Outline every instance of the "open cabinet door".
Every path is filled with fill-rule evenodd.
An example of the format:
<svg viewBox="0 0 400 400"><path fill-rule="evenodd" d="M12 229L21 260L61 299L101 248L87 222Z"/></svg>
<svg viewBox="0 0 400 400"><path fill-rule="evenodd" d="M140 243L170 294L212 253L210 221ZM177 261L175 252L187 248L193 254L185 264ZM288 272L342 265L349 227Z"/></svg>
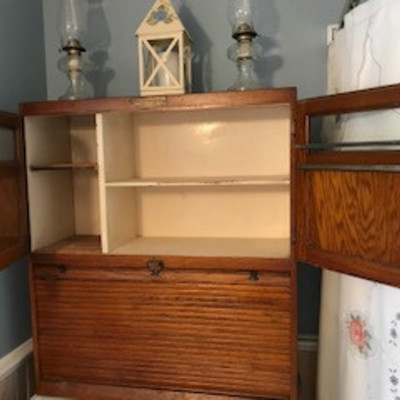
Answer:
<svg viewBox="0 0 400 400"><path fill-rule="evenodd" d="M298 260L329 269L393 285L400 286L400 140L375 140L371 142L362 141L349 143L321 142L315 137L325 130L329 118L333 126L340 127L340 121L349 121L349 115L357 115L361 119L363 114L353 114L389 109L399 113L395 108L400 106L400 84L374 89L328 96L300 101L298 107L298 121L296 144L296 185L297 255ZM381 132L376 132L375 137L381 137ZM317 134L313 130L317 125Z"/></svg>
<svg viewBox="0 0 400 400"><path fill-rule="evenodd" d="M4 268L27 252L27 212L23 147L23 139L18 116L9 113L0 112L0 270Z"/></svg>

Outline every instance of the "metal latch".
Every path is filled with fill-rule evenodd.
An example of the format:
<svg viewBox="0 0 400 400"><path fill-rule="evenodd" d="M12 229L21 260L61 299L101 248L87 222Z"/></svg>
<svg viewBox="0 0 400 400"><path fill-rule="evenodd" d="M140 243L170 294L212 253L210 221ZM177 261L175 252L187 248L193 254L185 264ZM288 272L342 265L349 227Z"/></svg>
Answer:
<svg viewBox="0 0 400 400"><path fill-rule="evenodd" d="M151 273L151 276L159 276L164 268L164 262L161 260L150 260L149 262L148 260L147 266L149 269Z"/></svg>
<svg viewBox="0 0 400 400"><path fill-rule="evenodd" d="M259 271L250 271L249 274L249 280L252 281L259 281L260 277Z"/></svg>

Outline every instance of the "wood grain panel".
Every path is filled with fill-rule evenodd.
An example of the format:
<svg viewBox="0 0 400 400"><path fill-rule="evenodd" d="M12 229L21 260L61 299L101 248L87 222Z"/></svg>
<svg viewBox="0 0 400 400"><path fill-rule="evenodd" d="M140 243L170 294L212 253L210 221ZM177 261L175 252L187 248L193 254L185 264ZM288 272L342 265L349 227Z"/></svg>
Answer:
<svg viewBox="0 0 400 400"><path fill-rule="evenodd" d="M80 384L69 382L54 382L50 383L45 382L40 385L39 392L50 396L56 395L61 396L69 395L78 400L155 400L153 399L162 400L250 400L255 398L212 395L207 395L203 393L172 391L135 388L126 388L111 386L101 386L86 384ZM287 397L280 397L281 400ZM263 400L269 400L265 398Z"/></svg>
<svg viewBox="0 0 400 400"><path fill-rule="evenodd" d="M41 382L61 381L128 387L142 387L266 398L289 398L292 380L292 359L291 280L288 274L262 273L257 281L251 282L245 273L169 271L159 277L149 277L149 272L123 269L119 273L115 270L68 267L64 269L44 265L35 267L35 281L38 351Z"/></svg>
<svg viewBox="0 0 400 400"><path fill-rule="evenodd" d="M19 121L17 116L8 113L0 112L0 127L4 127L12 131L15 150L11 161L0 161L0 262L0 270L23 255L27 250L27 238L26 199L24 166L23 143L22 134L18 129Z"/></svg>
<svg viewBox="0 0 400 400"><path fill-rule="evenodd" d="M20 111L23 116L38 115L48 115L83 114L100 113L121 111L134 112L185 110L213 109L252 106L271 104L294 104L296 97L296 88L282 88L278 89L256 90L241 92L221 92L164 96L158 96L130 98L113 98L95 99L72 101L52 101L29 103L21 104Z"/></svg>
<svg viewBox="0 0 400 400"><path fill-rule="evenodd" d="M329 115L338 114L344 112L349 113L370 111L375 110L395 108L400 106L400 84L396 84L375 88L355 91L301 100L298 103L301 113L312 116L319 115Z"/></svg>
<svg viewBox="0 0 400 400"><path fill-rule="evenodd" d="M7 247L14 242L18 242L20 234L20 220L21 216L18 199L20 195L20 166L16 163L0 162L0 188L1 192L0 201L0 228L0 251Z"/></svg>
<svg viewBox="0 0 400 400"><path fill-rule="evenodd" d="M349 261L346 272L364 276L370 278L367 270L361 265L363 261L380 264L382 279L387 267L393 274L394 268L400 277L400 210L399 206L400 192L400 174L373 172L352 172L318 171L306 173L306 183L308 190L304 204L307 208L302 211L306 214L305 233L305 246L307 250L312 251L331 253ZM332 267L327 259L328 264L323 266Z"/></svg>

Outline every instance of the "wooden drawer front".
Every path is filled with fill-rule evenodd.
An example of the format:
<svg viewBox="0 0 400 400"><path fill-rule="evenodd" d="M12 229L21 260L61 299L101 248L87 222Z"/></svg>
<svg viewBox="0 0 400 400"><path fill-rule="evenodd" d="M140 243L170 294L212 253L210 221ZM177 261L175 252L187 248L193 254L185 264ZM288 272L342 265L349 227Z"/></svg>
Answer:
<svg viewBox="0 0 400 400"><path fill-rule="evenodd" d="M150 275L149 271L117 268L86 268L34 266L39 368L41 381L85 382L121 386L159 388L273 398L289 398L291 385L291 333L293 325L290 318L291 310L290 276L286 274L264 273L250 281L248 273L187 272L179 271L164 272L159 277Z"/></svg>

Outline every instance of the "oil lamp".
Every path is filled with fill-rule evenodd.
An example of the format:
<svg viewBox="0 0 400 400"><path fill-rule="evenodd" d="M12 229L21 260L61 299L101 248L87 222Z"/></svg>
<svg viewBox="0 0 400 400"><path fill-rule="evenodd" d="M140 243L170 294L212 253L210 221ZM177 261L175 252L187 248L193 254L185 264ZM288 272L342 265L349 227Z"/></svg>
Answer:
<svg viewBox="0 0 400 400"><path fill-rule="evenodd" d="M85 77L85 72L91 69L91 63L82 55L86 50L83 43L86 30L87 15L88 7L85 0L61 0L59 12L58 25L58 31L61 43L61 50L67 53L58 61L58 68L67 75L69 81L69 85L66 91L60 98L66 100L73 100L93 97L93 91L91 86Z"/></svg>
<svg viewBox="0 0 400 400"><path fill-rule="evenodd" d="M238 70L238 77L235 83L228 90L243 90L260 88L260 83L254 71L254 61L258 55L257 45L255 46L254 40L257 36L254 26L254 5L252 0L228 0L228 16L232 29L232 37L237 41L228 50L228 58L236 62Z"/></svg>

